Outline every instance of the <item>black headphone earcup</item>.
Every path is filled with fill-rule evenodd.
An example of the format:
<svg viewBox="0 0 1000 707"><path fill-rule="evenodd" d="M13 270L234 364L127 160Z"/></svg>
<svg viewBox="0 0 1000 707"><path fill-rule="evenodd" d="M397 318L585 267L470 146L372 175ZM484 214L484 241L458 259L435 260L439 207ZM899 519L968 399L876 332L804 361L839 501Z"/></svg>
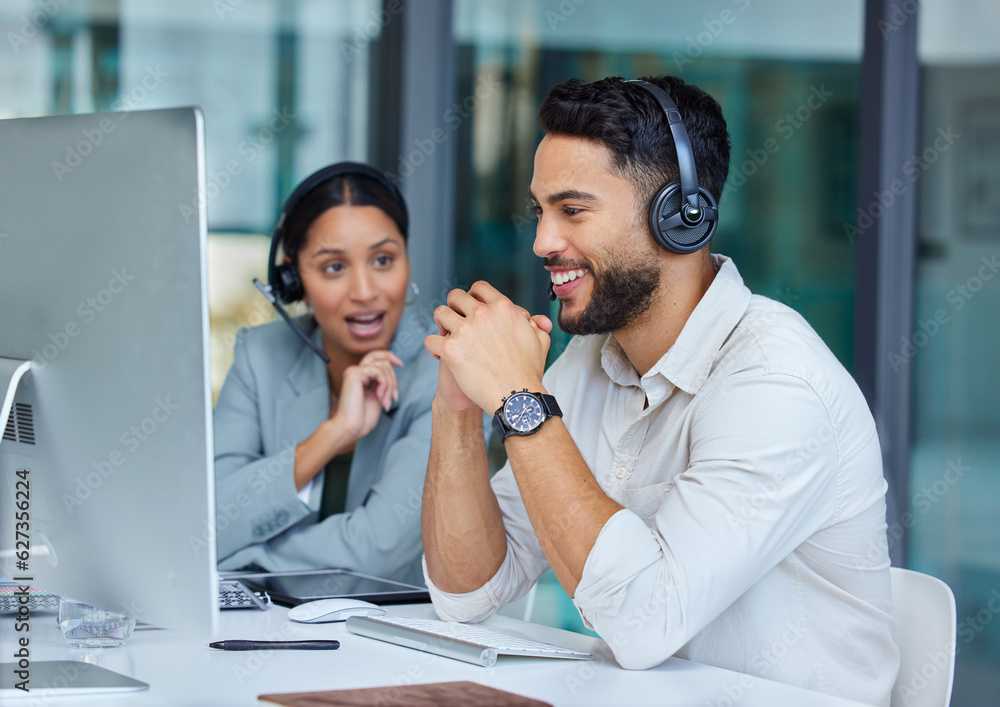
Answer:
<svg viewBox="0 0 1000 707"><path fill-rule="evenodd" d="M276 296L284 303L291 303L301 300L304 296L304 292L299 274L297 269L294 265L286 264L277 265L275 269L277 288Z"/></svg>
<svg viewBox="0 0 1000 707"><path fill-rule="evenodd" d="M658 245L669 252L677 254L687 254L699 250L711 239L717 228L717 218L707 218L697 225L689 227L685 225L664 229L659 225L661 221L679 213L682 202L681 182L673 181L661 188L653 198L648 214L649 226ZM705 189L699 187L699 204L703 210L710 209L717 214L717 206L714 198Z"/></svg>

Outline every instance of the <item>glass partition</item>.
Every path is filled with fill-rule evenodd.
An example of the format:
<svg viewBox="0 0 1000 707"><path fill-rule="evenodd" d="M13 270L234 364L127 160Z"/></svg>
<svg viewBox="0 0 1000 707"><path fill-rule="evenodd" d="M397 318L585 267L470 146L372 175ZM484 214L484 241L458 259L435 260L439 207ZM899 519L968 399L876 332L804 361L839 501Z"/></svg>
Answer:
<svg viewBox="0 0 1000 707"><path fill-rule="evenodd" d="M913 372L913 432L909 507L899 518L890 519L889 542L897 541L905 528L909 530L911 568L943 578L955 592L958 617L954 706L994 705L1000 690L1000 559L1000 517L996 512L1000 488L1000 369L1000 326L996 323L1000 302L1000 153L1000 48L995 39L1000 30L1000 12L993 2L929 0L921 6L918 47L922 78L921 128L917 154L900 168L900 179L918 190L918 256L912 332L889 355L889 363L901 374Z"/></svg>

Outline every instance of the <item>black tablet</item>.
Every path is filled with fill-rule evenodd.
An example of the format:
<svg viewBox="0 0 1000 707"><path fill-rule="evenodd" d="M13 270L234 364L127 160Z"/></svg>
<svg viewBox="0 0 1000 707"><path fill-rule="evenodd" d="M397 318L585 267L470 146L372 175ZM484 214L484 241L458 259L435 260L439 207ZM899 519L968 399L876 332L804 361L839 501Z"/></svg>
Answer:
<svg viewBox="0 0 1000 707"><path fill-rule="evenodd" d="M426 587L403 583L342 569L279 572L220 572L220 578L238 580L252 590L267 592L274 603L288 607L318 599L340 597L360 599L380 605L429 602L430 598Z"/></svg>

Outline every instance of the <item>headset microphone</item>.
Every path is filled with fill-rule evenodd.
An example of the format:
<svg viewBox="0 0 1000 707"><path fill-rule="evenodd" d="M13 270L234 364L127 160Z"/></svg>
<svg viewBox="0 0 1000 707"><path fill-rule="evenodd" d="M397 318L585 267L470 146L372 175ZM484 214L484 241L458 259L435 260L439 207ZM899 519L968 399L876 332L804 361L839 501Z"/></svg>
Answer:
<svg viewBox="0 0 1000 707"><path fill-rule="evenodd" d="M547 290L547 298L551 301L555 301L557 298L554 292L554 288L553 283L550 278L548 283Z"/></svg>
<svg viewBox="0 0 1000 707"><path fill-rule="evenodd" d="M330 364L330 358L308 335L280 305L273 293L270 285L265 285L258 279L254 277L253 282L258 289L268 300L283 319L310 349L316 353L326 364Z"/></svg>

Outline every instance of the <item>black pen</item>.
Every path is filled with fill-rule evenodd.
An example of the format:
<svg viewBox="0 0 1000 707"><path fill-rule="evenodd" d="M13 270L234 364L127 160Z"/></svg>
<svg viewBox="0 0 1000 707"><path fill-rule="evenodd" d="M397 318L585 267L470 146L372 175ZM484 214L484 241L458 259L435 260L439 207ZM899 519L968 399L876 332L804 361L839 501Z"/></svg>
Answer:
<svg viewBox="0 0 1000 707"><path fill-rule="evenodd" d="M212 648L230 651L263 650L271 649L288 650L292 649L313 650L332 650L340 648L340 642L336 640L312 640L290 641L265 641L243 640L225 640L207 644Z"/></svg>

